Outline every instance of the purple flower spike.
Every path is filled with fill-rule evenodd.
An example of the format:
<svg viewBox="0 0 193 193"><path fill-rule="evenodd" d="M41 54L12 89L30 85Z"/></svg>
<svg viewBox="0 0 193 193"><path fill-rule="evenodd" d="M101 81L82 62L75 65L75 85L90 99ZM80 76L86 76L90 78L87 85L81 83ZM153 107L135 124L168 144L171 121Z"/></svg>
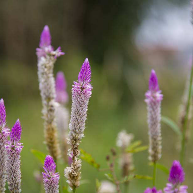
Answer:
<svg viewBox="0 0 193 193"><path fill-rule="evenodd" d="M39 43L40 48L46 47L51 45L51 37L49 27L46 25L43 30L40 38L40 45Z"/></svg>
<svg viewBox="0 0 193 193"><path fill-rule="evenodd" d="M180 162L175 160L172 165L170 172L169 178L168 181L174 185L179 184L180 184L184 181L184 177L185 175L183 169L180 164Z"/></svg>
<svg viewBox="0 0 193 193"><path fill-rule="evenodd" d="M58 72L56 78L56 100L58 103L65 104L68 100L68 95L66 91L67 84L66 83L65 77L63 72Z"/></svg>
<svg viewBox="0 0 193 193"><path fill-rule="evenodd" d="M49 154L48 156L46 156L44 164L44 168L45 172L42 172L43 176L43 180L44 184L45 193L59 193L59 177L60 179L59 173L55 173L56 165L53 159Z"/></svg>
<svg viewBox="0 0 193 193"><path fill-rule="evenodd" d="M156 190L155 186L154 188L150 189L152 188L148 188L143 192L146 193L162 193L162 190Z"/></svg>
<svg viewBox="0 0 193 193"><path fill-rule="evenodd" d="M81 68L81 72L80 70L78 77L78 81L81 83L90 83L91 79L91 69L89 63L88 58L86 58Z"/></svg>
<svg viewBox="0 0 193 193"><path fill-rule="evenodd" d="M18 119L13 127L11 131L10 136L11 141L19 142L21 139L21 134L22 130L21 125L19 119Z"/></svg>
<svg viewBox="0 0 193 193"><path fill-rule="evenodd" d="M0 101L0 127L3 127L6 123L6 112L4 104L4 100L2 98Z"/></svg>
<svg viewBox="0 0 193 193"><path fill-rule="evenodd" d="M158 91L159 89L158 80L156 74L154 70L152 70L151 73L149 81L149 90L152 91Z"/></svg>

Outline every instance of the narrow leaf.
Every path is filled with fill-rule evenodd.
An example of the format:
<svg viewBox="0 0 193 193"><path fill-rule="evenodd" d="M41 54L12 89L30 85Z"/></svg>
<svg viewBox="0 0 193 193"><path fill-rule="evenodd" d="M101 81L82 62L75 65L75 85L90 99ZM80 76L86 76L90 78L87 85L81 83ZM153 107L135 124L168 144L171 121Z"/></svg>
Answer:
<svg viewBox="0 0 193 193"><path fill-rule="evenodd" d="M161 164L157 163L156 162L156 167L160 170L164 172L164 173L168 175L169 173L169 169L165 166ZM151 163L148 165L152 166L155 164Z"/></svg>
<svg viewBox="0 0 193 193"><path fill-rule="evenodd" d="M44 159L45 161L46 156L43 152L36 150L32 149L31 151L34 156L43 164L44 164Z"/></svg>
<svg viewBox="0 0 193 193"><path fill-rule="evenodd" d="M147 150L148 148L148 146L142 146L138 147L138 148L126 151L126 152L131 153L136 153Z"/></svg>
<svg viewBox="0 0 193 193"><path fill-rule="evenodd" d="M136 147L140 146L142 142L143 141L137 140L139 141L134 141L134 142L130 144L126 150L127 151L134 149Z"/></svg>
<svg viewBox="0 0 193 193"><path fill-rule="evenodd" d="M134 178L139 179L143 179L150 180L154 179L150 176L142 175L135 175Z"/></svg>
<svg viewBox="0 0 193 193"><path fill-rule="evenodd" d="M161 121L167 125L172 129L173 129L173 131L181 137L182 135L180 128L178 126L174 121L167 117L163 116L162 115Z"/></svg>
<svg viewBox="0 0 193 193"><path fill-rule="evenodd" d="M114 182L114 180L112 174L108 173L109 174L105 174L105 175L107 178L109 180L113 182Z"/></svg>
<svg viewBox="0 0 193 193"><path fill-rule="evenodd" d="M80 149L81 155L81 159L85 161L95 168L98 169L100 168L100 165L97 163L96 162L92 157L91 155L86 152L82 149Z"/></svg>
<svg viewBox="0 0 193 193"><path fill-rule="evenodd" d="M97 192L98 192L101 185L101 183L97 178L96 181L96 188Z"/></svg>

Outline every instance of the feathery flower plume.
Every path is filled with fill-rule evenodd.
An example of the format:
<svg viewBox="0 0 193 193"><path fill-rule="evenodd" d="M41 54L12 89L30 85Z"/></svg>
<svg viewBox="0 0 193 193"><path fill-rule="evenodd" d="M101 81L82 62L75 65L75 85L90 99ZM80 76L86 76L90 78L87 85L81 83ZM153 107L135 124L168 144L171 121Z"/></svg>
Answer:
<svg viewBox="0 0 193 193"><path fill-rule="evenodd" d="M56 58L64 54L65 53L61 52L60 46L55 52L51 44L51 37L50 32L48 26L45 26L40 39L40 43L39 46L41 47L36 49L38 58L38 69L39 87L41 94L43 107L42 114L43 112L44 123L44 127L46 143L47 146L51 156L55 159L56 161L60 154L60 153L57 136L56 122L55 113L56 109L55 104L55 81L53 75L53 69Z"/></svg>
<svg viewBox="0 0 193 193"><path fill-rule="evenodd" d="M87 116L88 105L92 92L92 87L90 83L91 79L91 71L88 59L86 58L81 68L80 72L78 76L78 81L74 83L72 90L72 101L71 118L69 126L69 130L70 129L68 142L70 146L70 148L68 154L70 156L72 156L72 162L71 166L66 168L65 171L65 177L66 177L70 187L74 190L80 185L81 174L80 169L81 171L81 160L77 157L80 155L80 151L78 149L81 140L84 136L85 123Z"/></svg>
<svg viewBox="0 0 193 193"><path fill-rule="evenodd" d="M145 101L147 104L148 116L149 136L149 160L155 163L157 161L161 158L161 130L160 126L161 116L161 102L163 98L163 94L162 96L161 91L159 88L158 81L156 74L154 70L153 71L152 69L151 74L149 81L149 89L146 93L145 95L146 97Z"/></svg>
<svg viewBox="0 0 193 193"><path fill-rule="evenodd" d="M59 173L54 172L56 171L56 165L53 159L49 154L48 156L46 156L44 164L44 172L42 172L43 176L43 181L44 185L45 193L59 193L59 177L60 179Z"/></svg>
<svg viewBox="0 0 193 193"><path fill-rule="evenodd" d="M172 165L172 166L170 170L169 179L167 180L171 183L167 183L166 189L165 187L164 189L164 193L187 193L188 186L180 185L184 182L185 176L185 174L181 165L180 166L180 162L175 160Z"/></svg>
<svg viewBox="0 0 193 193"><path fill-rule="evenodd" d="M19 142L21 138L21 134L22 130L19 119L18 119L12 129L10 133L10 140L6 146L7 156L7 175L8 187L11 193L20 193L21 191L21 181L20 158L20 154L23 148L22 143L19 143Z"/></svg>
<svg viewBox="0 0 193 193"><path fill-rule="evenodd" d="M112 183L108 181L103 181L102 180L101 185L97 193L116 193L116 186Z"/></svg>
<svg viewBox="0 0 193 193"><path fill-rule="evenodd" d="M67 138L68 129L69 119L69 112L65 105L68 101L68 94L66 90L67 84L63 72L58 72L56 78L56 103L57 101L58 105L56 105L56 120L57 126L59 133L59 140L60 140L62 156L65 162L68 163L68 157L67 153L68 149Z"/></svg>
<svg viewBox="0 0 193 193"><path fill-rule="evenodd" d="M150 189L152 188L148 188L143 192L146 193L162 193L162 190L156 190L155 186L154 188Z"/></svg>
<svg viewBox="0 0 193 193"><path fill-rule="evenodd" d="M128 176L133 169L134 169L133 162L133 157L132 153L128 153L126 152L126 148L130 145L132 140L133 140L134 137L133 134L129 134L124 130L122 131L118 134L117 142L117 146L121 148L121 153L120 164L122 171L122 173L123 177Z"/></svg>
<svg viewBox="0 0 193 193"><path fill-rule="evenodd" d="M5 127L6 123L6 112L4 104L4 100L2 98L0 101L0 192L3 193L5 192L6 175L6 150L5 146L7 142L7 138L9 135L9 129Z"/></svg>

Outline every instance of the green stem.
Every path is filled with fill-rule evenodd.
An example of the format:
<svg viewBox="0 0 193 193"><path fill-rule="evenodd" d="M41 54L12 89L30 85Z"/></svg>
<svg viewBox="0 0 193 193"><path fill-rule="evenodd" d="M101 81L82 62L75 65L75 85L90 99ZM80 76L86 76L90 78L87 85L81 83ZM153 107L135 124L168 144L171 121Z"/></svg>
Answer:
<svg viewBox="0 0 193 193"><path fill-rule="evenodd" d="M157 164L158 163L154 162L153 175L153 186L155 186L156 182L156 176Z"/></svg>
<svg viewBox="0 0 193 193"><path fill-rule="evenodd" d="M125 191L125 193L129 193L129 182L125 182L127 183L124 183Z"/></svg>
<svg viewBox="0 0 193 193"><path fill-rule="evenodd" d="M184 164L185 153L186 147L186 132L188 124L188 119L190 106L191 100L192 90L193 74L193 64L191 67L191 73L190 77L189 90L188 99L186 108L186 112L185 116L184 123L182 126L182 138L181 145L180 160L182 167Z"/></svg>
<svg viewBox="0 0 193 193"><path fill-rule="evenodd" d="M74 187L73 189L73 193L76 193L76 188Z"/></svg>

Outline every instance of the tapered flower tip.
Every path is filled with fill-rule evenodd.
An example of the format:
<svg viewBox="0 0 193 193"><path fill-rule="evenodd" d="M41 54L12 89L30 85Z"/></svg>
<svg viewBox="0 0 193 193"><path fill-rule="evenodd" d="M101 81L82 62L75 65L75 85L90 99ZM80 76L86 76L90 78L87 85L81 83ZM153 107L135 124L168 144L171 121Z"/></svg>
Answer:
<svg viewBox="0 0 193 193"><path fill-rule="evenodd" d="M146 193L162 193L162 191L160 190L156 190L155 186L154 188L150 189L152 188L148 188L143 192Z"/></svg>
<svg viewBox="0 0 193 193"><path fill-rule="evenodd" d="M152 91L158 91L159 89L158 81L157 76L154 70L152 70L151 73L149 81L149 90Z"/></svg>
<svg viewBox="0 0 193 193"><path fill-rule="evenodd" d="M88 58L86 58L82 66L78 76L78 81L81 83L89 83L91 80L91 68L89 63Z"/></svg>
<svg viewBox="0 0 193 193"><path fill-rule="evenodd" d="M6 121L6 112L5 108L4 101L2 98L0 101L0 126L1 126L5 125Z"/></svg>
<svg viewBox="0 0 193 193"><path fill-rule="evenodd" d="M51 44L51 37L49 27L46 25L43 30L41 34L40 41L40 45L39 43L40 48L50 46Z"/></svg>
<svg viewBox="0 0 193 193"><path fill-rule="evenodd" d="M58 72L56 78L56 90L61 91L65 90L67 86L64 74L63 72Z"/></svg>
<svg viewBox="0 0 193 193"><path fill-rule="evenodd" d="M21 138L21 134L22 130L21 125L19 119L18 119L13 127L11 131L10 136L11 141L19 142Z"/></svg>
<svg viewBox="0 0 193 193"><path fill-rule="evenodd" d="M180 184L184 181L185 175L185 174L181 165L180 166L180 162L175 160L172 165L171 170L170 168L170 173L168 181L173 184L176 185L176 184Z"/></svg>
<svg viewBox="0 0 193 193"><path fill-rule="evenodd" d="M53 159L49 154L48 156L46 156L44 164L44 168L45 172L53 172L54 174L56 167L56 165Z"/></svg>

